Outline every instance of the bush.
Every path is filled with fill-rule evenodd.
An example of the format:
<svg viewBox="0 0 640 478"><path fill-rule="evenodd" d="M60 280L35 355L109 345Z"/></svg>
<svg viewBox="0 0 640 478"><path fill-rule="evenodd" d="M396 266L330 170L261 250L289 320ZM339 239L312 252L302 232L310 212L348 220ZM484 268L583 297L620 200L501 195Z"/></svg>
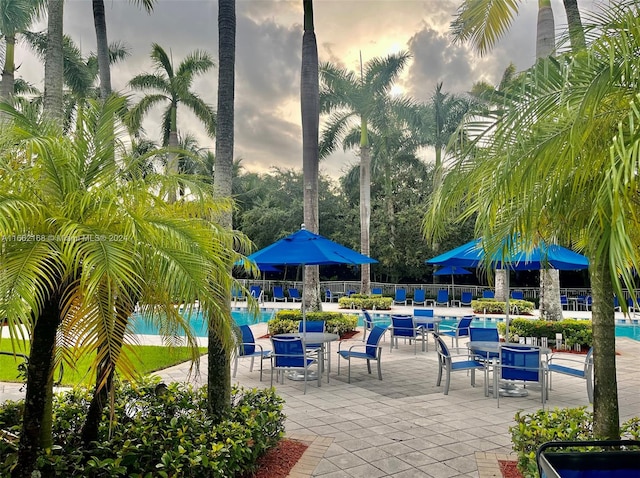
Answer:
<svg viewBox="0 0 640 478"><path fill-rule="evenodd" d="M475 299L477 300L472 300L471 305L473 312L478 314L482 313L493 314L505 314L506 307L506 303L492 299ZM509 300L510 309L517 308L519 314L531 314L535 307L535 303L530 301L514 299Z"/></svg>
<svg viewBox="0 0 640 478"><path fill-rule="evenodd" d="M510 334L522 337L547 337L549 345L555 345L555 338L557 333L562 333L565 344L570 348L577 344L584 348L588 349L593 343L592 325L591 321L587 320L566 319L559 321L547 321L540 319L514 319L510 321ZM506 325L503 323L499 323L498 328L499 332L504 336Z"/></svg>
<svg viewBox="0 0 640 478"><path fill-rule="evenodd" d="M324 320L327 332L334 333L341 335L356 330L358 320L357 316L350 314L345 314L338 312L307 312L306 317L306 321ZM284 333L289 333L298 332L299 328L299 323L302 319L302 312L298 310L279 310L274 319L269 320L268 325L268 330L269 334L274 335Z"/></svg>
<svg viewBox="0 0 640 478"><path fill-rule="evenodd" d="M169 385L164 393L156 393L157 381L146 380L138 384L123 384L115 393L114 419L110 422L108 416L104 415L99 432L99 440L86 449L81 443L80 430L85 418L90 398L88 389L78 389L56 396L54 403L54 437L56 445L50 454L40 456L36 466L43 476L112 477L120 476L135 477L233 477L256 468L257 459L282 438L284 431L284 416L282 412L282 399L275 395L273 389L245 390L234 387L232 392L233 406L227 415L219 422L213 422L206 414L206 387L198 389L173 383ZM8 476L11 463L15 460L15 451L0 441L0 456L6 457L0 465L0 476ZM0 428L7 427L5 404L0 407Z"/></svg>
<svg viewBox="0 0 640 478"><path fill-rule="evenodd" d="M517 412L515 416L516 425L509 428L514 451L518 453L518 468L525 478L538 477L538 473L535 453L539 446L546 442L553 441L578 441L594 439L592 427L594 413L586 411L585 407L548 410L540 410L536 412L527 414ZM624 423L621 427L621 438L637 439L640 434L640 419L636 417Z"/></svg>
<svg viewBox="0 0 640 478"><path fill-rule="evenodd" d="M378 295L371 295L353 294L349 297L343 297L339 298L339 307L347 309L363 309L374 310L390 310L393 300L391 297L385 297Z"/></svg>

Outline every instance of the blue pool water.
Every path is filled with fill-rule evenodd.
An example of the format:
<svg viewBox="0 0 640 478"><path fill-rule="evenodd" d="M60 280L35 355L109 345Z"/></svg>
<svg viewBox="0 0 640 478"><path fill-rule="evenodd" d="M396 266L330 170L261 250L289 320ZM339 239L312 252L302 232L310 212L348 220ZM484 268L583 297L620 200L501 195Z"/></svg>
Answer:
<svg viewBox="0 0 640 478"><path fill-rule="evenodd" d="M237 325L249 325L257 323L266 322L274 316L276 310L272 309L262 309L259 315L255 318L242 309L232 310L232 315ZM631 324L618 321L616 325L616 337L625 337L640 341L640 323L637 321ZM140 317L134 317L133 322L133 330L135 334L154 335L158 335L157 328L145 321ZM195 335L199 337L207 337L207 328L201 313L197 312L191 316L191 322ZM478 317L472 323L472 327L496 328L498 323L504 319L489 318ZM391 321L389 314L374 314L375 321L381 325L389 325ZM442 320L441 325L452 327L457 323L457 318L453 317L449 317ZM361 314L358 315L358 325L363 326L363 318Z"/></svg>

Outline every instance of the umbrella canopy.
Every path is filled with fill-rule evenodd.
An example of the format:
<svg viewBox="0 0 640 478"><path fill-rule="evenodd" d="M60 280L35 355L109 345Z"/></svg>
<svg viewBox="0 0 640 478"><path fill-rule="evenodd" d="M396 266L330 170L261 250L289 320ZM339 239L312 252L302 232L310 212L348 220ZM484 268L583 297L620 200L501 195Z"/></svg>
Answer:
<svg viewBox="0 0 640 478"><path fill-rule="evenodd" d="M369 263L377 263L378 261L339 244L319 235L306 230L303 225L300 230L248 256L249 260L255 262L261 270L264 265L272 266L277 265L300 265L304 266L312 265L349 264L355 265ZM303 315L303 331L306 332L306 312L304 291L305 285L303 281L302 311Z"/></svg>
<svg viewBox="0 0 640 478"><path fill-rule="evenodd" d="M561 270L576 270L588 268L589 263L586 257L571 250L555 244L549 245L541 242L528 253L522 244L519 250L512 248L512 252L504 259L500 253L492 258L491 265L497 269L506 268L514 270L536 270L550 268ZM426 263L434 265L466 267L479 267L485 258L485 253L481 239L476 239L426 261ZM515 242L513 247L517 247L519 243Z"/></svg>
<svg viewBox="0 0 640 478"><path fill-rule="evenodd" d="M462 267L456 266L444 266L437 270L433 275L469 275L474 273Z"/></svg>

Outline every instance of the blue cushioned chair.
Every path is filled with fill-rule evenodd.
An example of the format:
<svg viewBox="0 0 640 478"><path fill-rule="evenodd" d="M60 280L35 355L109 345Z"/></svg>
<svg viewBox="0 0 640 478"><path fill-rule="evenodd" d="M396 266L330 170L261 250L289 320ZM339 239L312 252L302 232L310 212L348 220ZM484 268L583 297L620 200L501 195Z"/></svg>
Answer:
<svg viewBox="0 0 640 478"><path fill-rule="evenodd" d="M442 376L445 372L445 383L444 394L448 395L450 384L450 374L455 371L463 370L467 371L471 371L471 385L475 387L475 370L479 369L485 371L485 378L484 382L485 390L485 395L487 395L487 374L485 366L482 362L474 359L469 359L468 355L452 355L441 337L437 334L433 333L434 338L438 355L438 362L439 366L436 386L441 386Z"/></svg>
<svg viewBox="0 0 640 478"><path fill-rule="evenodd" d="M417 341L419 337L423 341L424 346L424 329L415 325L414 320L412 316L396 315L392 315L391 318L392 323L389 329L391 333L391 345L390 350L392 351L394 347L398 349L398 337L409 339L409 344L413 339L414 343L414 354L417 353Z"/></svg>
<svg viewBox="0 0 640 478"><path fill-rule="evenodd" d="M405 305L407 305L406 290L404 289L396 289L395 294L395 296L393 300L393 304L396 305L400 304Z"/></svg>
<svg viewBox="0 0 640 478"><path fill-rule="evenodd" d="M275 370L278 374L282 374L282 383L284 383L284 371L289 370L301 370L304 374L304 391L305 395L309 368L312 364L317 363L316 359L309 357L304 349L302 339L298 337L282 337L272 336L271 339L273 347L273 351L271 355L271 386L273 386L273 373ZM318 378L318 387L320 386L321 374L318 370L317 376Z"/></svg>
<svg viewBox="0 0 640 478"><path fill-rule="evenodd" d="M577 360L574 355L559 353L553 353L549 358L547 366L549 373L549 388L552 389L552 372L558 373L579 378L586 380L587 392L589 403L593 403L593 348L590 348L584 360Z"/></svg>
<svg viewBox="0 0 640 478"><path fill-rule="evenodd" d="M263 366L262 361L270 358L271 350L264 350L262 345L256 343L255 338L251 329L248 325L242 325L239 327L241 335L240 339L241 342L237 344L234 365L233 377L235 378L237 373L238 361L240 357L251 357L250 371L253 371L254 361L256 357L260 357L260 381L262 381L263 371Z"/></svg>
<svg viewBox="0 0 640 478"><path fill-rule="evenodd" d="M371 294L374 295L380 295L380 297L383 293L383 292L382 288L378 287L374 287L373 289L372 287Z"/></svg>
<svg viewBox="0 0 640 478"><path fill-rule="evenodd" d="M414 294L412 302L413 305L426 305L426 293L424 289L415 289Z"/></svg>
<svg viewBox="0 0 640 478"><path fill-rule="evenodd" d="M458 322L455 327L448 330L442 330L443 327L441 327L440 335L451 337L452 341L452 347L455 339L455 345L457 350L459 350L459 344L458 342L460 337L469 337L469 330L471 327L471 323L473 319L473 316L463 316Z"/></svg>
<svg viewBox="0 0 640 478"><path fill-rule="evenodd" d="M459 300L459 305L462 307L470 307L473 299L473 296L471 292L465 291L467 292L462 292L460 302Z"/></svg>
<svg viewBox="0 0 640 478"><path fill-rule="evenodd" d="M331 302L335 300L337 302L339 298L337 297L339 296L334 295L330 289L326 289L325 294L325 301L327 302Z"/></svg>
<svg viewBox="0 0 640 478"><path fill-rule="evenodd" d="M363 308L362 310L363 316L363 337L362 341L365 342L366 340L367 333L373 330L376 325L376 321L377 322L381 321L371 316L367 310Z"/></svg>
<svg viewBox="0 0 640 478"><path fill-rule="evenodd" d="M286 295L285 297L284 292L282 286L274 286L273 289L273 297L274 301L282 301L286 302L287 300Z"/></svg>
<svg viewBox="0 0 640 478"><path fill-rule="evenodd" d="M302 300L301 296L298 289L296 288L289 288L288 291L289 296L292 300L294 302L298 302Z"/></svg>
<svg viewBox="0 0 640 478"><path fill-rule="evenodd" d="M494 299L495 297L494 291L488 290L484 290L483 293L483 299Z"/></svg>
<svg viewBox="0 0 640 478"><path fill-rule="evenodd" d="M560 302L562 310L569 310L569 304L568 297L565 295L561 295L560 298Z"/></svg>
<svg viewBox="0 0 640 478"><path fill-rule="evenodd" d="M436 323L434 319L434 309L418 309L414 308L413 313L414 325L418 328L422 328L424 335L426 351L428 351L428 338L430 332L437 332Z"/></svg>
<svg viewBox="0 0 640 478"><path fill-rule="evenodd" d="M338 376L340 373L340 359L344 359L348 361L348 383L350 383L350 373L351 359L365 359L367 362L368 373L371 374L371 360L377 360L378 379L382 381L381 364L381 360L382 348L379 344L387 329L386 327L376 325L372 329L366 344L358 343L349 346L350 341L340 341L338 352ZM343 346L348 346L348 348L342 349Z"/></svg>
<svg viewBox="0 0 640 478"><path fill-rule="evenodd" d="M326 328L326 324L324 320L308 320L304 321L300 320L298 324L298 330L301 334L306 326L306 332L311 332L324 333ZM321 349L323 344L319 343L305 343L306 348L307 352L317 353Z"/></svg>
<svg viewBox="0 0 640 478"><path fill-rule="evenodd" d="M541 389L541 399L544 409L544 404L546 400L546 369L542 360L540 348L534 347L510 347L505 345L500 348L500 356L494 372L494 392L499 408L500 392L498 386L498 380L520 381L525 383L530 382L535 382L539 384Z"/></svg>

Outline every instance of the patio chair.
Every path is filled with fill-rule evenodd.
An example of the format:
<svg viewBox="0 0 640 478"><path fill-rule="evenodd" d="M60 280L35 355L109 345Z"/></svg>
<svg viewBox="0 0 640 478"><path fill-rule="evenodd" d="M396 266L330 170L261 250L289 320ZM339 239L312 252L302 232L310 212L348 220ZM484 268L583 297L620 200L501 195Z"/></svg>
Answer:
<svg viewBox="0 0 640 478"><path fill-rule="evenodd" d="M273 347L273 351L271 354L271 385L273 388L273 374L275 370L282 378L282 383L284 383L284 371L291 370L300 370L304 375L304 393L306 394L307 381L309 368L312 364L317 363L317 359L309 357L304 349L302 339L298 337L282 337L272 336L271 339ZM318 382L317 386L320 387L321 378L321 374L318 370L317 377Z"/></svg>
<svg viewBox="0 0 640 478"><path fill-rule="evenodd" d="M579 296L578 295L576 304L578 310L583 310L587 311L591 310L592 301L592 297L589 295L585 296Z"/></svg>
<svg viewBox="0 0 640 478"><path fill-rule="evenodd" d="M586 380L587 392L589 403L593 403L593 348L590 348L583 361L577 359L574 355L558 353L552 353L547 363L547 367L549 374L549 388L552 389L552 372L558 373Z"/></svg>
<svg viewBox="0 0 640 478"><path fill-rule="evenodd" d="M568 296L566 295L561 295L560 298L561 309L564 310L569 310L569 303Z"/></svg>
<svg viewBox="0 0 640 478"><path fill-rule="evenodd" d="M424 344L424 328L415 326L413 316L393 315L391 317L391 325L389 329L391 333L391 344L390 351L392 351L394 347L398 349L398 338L400 337L405 339L409 339L409 344L413 339L414 343L414 354L417 354L417 341L420 337Z"/></svg>
<svg viewBox="0 0 640 478"><path fill-rule="evenodd" d="M501 346L499 360L495 365L493 390L496 398L498 407L501 394L499 388L499 380L504 380L522 382L526 383L530 382L539 383L541 390L541 400L543 407L546 400L547 393L546 374L547 372L541 354L540 348L536 347L515 347Z"/></svg>
<svg viewBox="0 0 640 478"><path fill-rule="evenodd" d="M499 336L497 328L469 327L469 334L470 342L499 342ZM476 358L483 361L493 359L499 358L499 353L488 352L486 353L475 353Z"/></svg>
<svg viewBox="0 0 640 478"><path fill-rule="evenodd" d="M232 297L234 301L242 301L246 300L246 298L242 289L238 287L234 287L232 290Z"/></svg>
<svg viewBox="0 0 640 478"><path fill-rule="evenodd" d="M412 304L415 305L426 305L426 293L424 289L417 289L414 291L414 295L412 300Z"/></svg>
<svg viewBox="0 0 640 478"><path fill-rule="evenodd" d="M371 294L374 295L380 295L380 297L383 293L383 292L382 288L378 287L374 287L373 289L372 287Z"/></svg>
<svg viewBox="0 0 640 478"><path fill-rule="evenodd" d="M363 337L362 341L365 342L366 340L367 333L373 330L373 328L377 325L376 322L380 322L382 321L371 316L367 310L363 308L362 310L363 316Z"/></svg>
<svg viewBox="0 0 640 478"><path fill-rule="evenodd" d="M340 359L344 359L348 361L348 383L350 383L350 373L351 359L366 359L368 372L371 375L371 360L377 360L378 379L382 381L381 364L382 347L380 341L388 328L376 324L371 331L365 344L357 343L349 345L350 341L346 340L339 343L338 356L338 376L340 373ZM343 350L343 346L349 346Z"/></svg>
<svg viewBox="0 0 640 478"><path fill-rule="evenodd" d="M396 289L395 294L395 296L393 300L393 305L397 305L401 304L406 306L407 304L406 291L405 289Z"/></svg>
<svg viewBox="0 0 640 478"><path fill-rule="evenodd" d="M296 288L288 288L288 294L290 298L291 298L293 302L300 302L302 299L298 289Z"/></svg>
<svg viewBox="0 0 640 478"><path fill-rule="evenodd" d="M425 350L428 351L428 342L429 332L438 332L437 327L439 325L439 321L440 320L436 321L434 315L434 309L418 309L414 308L413 313L414 325L419 328L423 328Z"/></svg>
<svg viewBox="0 0 640 478"><path fill-rule="evenodd" d="M324 320L308 320L304 321L300 320L298 324L298 330L301 334L306 326L306 332L324 333L326 328L326 324ZM305 341L305 345L307 352L313 353L317 354L322 347L322 343L306 343Z"/></svg>
<svg viewBox="0 0 640 478"><path fill-rule="evenodd" d="M485 366L482 362L474 359L469 359L468 355L452 355L441 337L437 334L433 333L434 338L438 355L438 376L436 386L441 386L443 371L445 374L445 380L444 395L448 395L450 384L450 376L452 372L461 370L470 371L471 379L471 386L475 388L475 370L483 370L485 373L484 388L485 386L485 395L487 395L487 374Z"/></svg>
<svg viewBox="0 0 640 478"><path fill-rule="evenodd" d="M264 294L260 286L254 285L255 286L250 286L250 295L254 298L259 302L264 302Z"/></svg>
<svg viewBox="0 0 640 478"><path fill-rule="evenodd" d="M338 296L334 295L330 289L326 289L325 294L325 301L327 302L331 302L335 300L337 303L338 301Z"/></svg>
<svg viewBox="0 0 640 478"><path fill-rule="evenodd" d="M495 298L495 294L494 291L488 290L484 290L483 293L483 299L493 299Z"/></svg>
<svg viewBox="0 0 640 478"><path fill-rule="evenodd" d="M523 291L515 290L511 292L511 298L515 300L524 300L524 295Z"/></svg>
<svg viewBox="0 0 640 478"><path fill-rule="evenodd" d="M274 301L282 301L287 302L287 299L284 293L282 286L274 286L273 289L273 297Z"/></svg>
<svg viewBox="0 0 640 478"><path fill-rule="evenodd" d="M452 341L452 348L455 339L456 350L459 350L459 337L469 337L469 330L474 316L463 316L458 322L455 327L448 330L440 330L440 335L451 337Z"/></svg>
<svg viewBox="0 0 640 478"><path fill-rule="evenodd" d="M438 290L437 296L435 300L435 306L439 306L442 305L448 307L449 307L449 297L448 290L444 289L439 289L441 290Z"/></svg>
<svg viewBox="0 0 640 478"><path fill-rule="evenodd" d="M239 326L241 342L237 344L234 364L233 377L236 377L238 365L238 361L240 357L251 357L250 372L253 372L254 361L256 357L260 357L260 381L262 381L263 371L263 360L270 360L271 350L266 350L259 344L255 343L255 338L251 329L247 324Z"/></svg>
<svg viewBox="0 0 640 478"><path fill-rule="evenodd" d="M459 306L464 307L470 307L473 299L473 296L471 292L465 291L467 292L462 292L460 301L459 302Z"/></svg>

